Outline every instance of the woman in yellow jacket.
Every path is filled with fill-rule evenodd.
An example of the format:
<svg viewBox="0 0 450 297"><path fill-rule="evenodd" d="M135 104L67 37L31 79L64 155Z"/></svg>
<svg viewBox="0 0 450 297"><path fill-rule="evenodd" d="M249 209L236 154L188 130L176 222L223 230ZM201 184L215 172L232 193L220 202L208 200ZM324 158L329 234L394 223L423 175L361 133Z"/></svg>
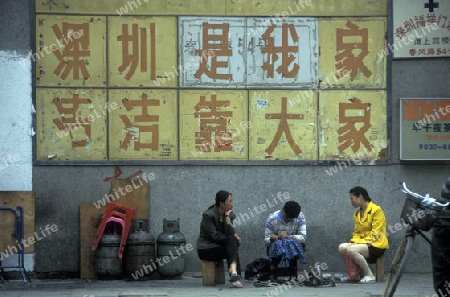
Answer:
<svg viewBox="0 0 450 297"><path fill-rule="evenodd" d="M385 250L389 248L386 230L386 222L384 213L380 206L376 205L369 196L367 190L362 187L358 186L353 188L349 191L351 203L354 208L358 208L354 214L354 229L352 237L349 243L342 243L339 247L339 252L345 263L348 254L361 269L365 276L360 280L360 283L371 283L375 282L375 278L367 263L374 263L377 258L384 254ZM347 277L340 279L343 281L351 280Z"/></svg>

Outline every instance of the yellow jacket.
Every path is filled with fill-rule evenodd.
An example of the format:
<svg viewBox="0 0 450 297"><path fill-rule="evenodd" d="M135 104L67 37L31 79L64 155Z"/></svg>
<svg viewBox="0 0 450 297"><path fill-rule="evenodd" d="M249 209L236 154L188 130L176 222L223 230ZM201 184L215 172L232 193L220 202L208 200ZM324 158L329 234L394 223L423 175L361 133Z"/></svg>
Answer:
<svg viewBox="0 0 450 297"><path fill-rule="evenodd" d="M389 247L386 231L386 221L384 213L380 206L377 205L371 201L368 206L365 212L362 220L360 220L360 209L356 210L354 214L354 229L352 238L350 242L357 243L368 243L377 248L384 249L388 249Z"/></svg>

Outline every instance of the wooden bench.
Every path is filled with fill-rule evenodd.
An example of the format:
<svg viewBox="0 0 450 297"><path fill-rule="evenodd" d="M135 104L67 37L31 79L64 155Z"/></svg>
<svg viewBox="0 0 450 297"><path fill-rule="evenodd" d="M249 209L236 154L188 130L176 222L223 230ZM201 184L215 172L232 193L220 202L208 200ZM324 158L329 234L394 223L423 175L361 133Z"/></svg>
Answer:
<svg viewBox="0 0 450 297"><path fill-rule="evenodd" d="M383 282L384 280L384 256L380 256L376 261L376 282Z"/></svg>
<svg viewBox="0 0 450 297"><path fill-rule="evenodd" d="M203 285L206 286L214 286L217 284L225 284L225 276L223 260L217 261L218 262L210 261L206 261L202 260L202 273Z"/></svg>

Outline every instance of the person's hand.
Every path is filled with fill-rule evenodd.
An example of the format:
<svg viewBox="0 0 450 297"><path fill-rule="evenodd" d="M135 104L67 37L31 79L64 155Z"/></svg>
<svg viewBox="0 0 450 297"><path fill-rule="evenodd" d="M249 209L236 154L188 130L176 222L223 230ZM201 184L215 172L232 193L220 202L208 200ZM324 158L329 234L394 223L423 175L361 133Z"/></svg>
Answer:
<svg viewBox="0 0 450 297"><path fill-rule="evenodd" d="M235 237L238 243L238 247L241 245L242 241L242 239L236 234L234 234Z"/></svg>
<svg viewBox="0 0 450 297"><path fill-rule="evenodd" d="M284 231L282 231L279 236L280 239L284 239L288 237L288 234Z"/></svg>
<svg viewBox="0 0 450 297"><path fill-rule="evenodd" d="M224 214L227 216L228 216L232 213L233 209L233 206L231 209L227 210L226 210Z"/></svg>
<svg viewBox="0 0 450 297"><path fill-rule="evenodd" d="M278 236L274 234L271 234L270 239L272 242L278 240Z"/></svg>

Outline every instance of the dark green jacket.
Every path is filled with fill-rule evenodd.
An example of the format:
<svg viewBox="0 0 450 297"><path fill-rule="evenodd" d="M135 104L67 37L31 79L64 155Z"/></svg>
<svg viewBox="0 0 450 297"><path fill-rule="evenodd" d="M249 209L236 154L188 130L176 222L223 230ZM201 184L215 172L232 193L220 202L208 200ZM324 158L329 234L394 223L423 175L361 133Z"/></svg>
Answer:
<svg viewBox="0 0 450 297"><path fill-rule="evenodd" d="M220 246L221 245L225 245L228 235L234 235L235 232L232 224L225 224L225 232L223 233L219 231L219 227L220 217L217 207L214 205L204 211L202 215L202 219L200 227L200 234L197 243L197 249L208 249ZM232 223L236 216L232 211L229 218Z"/></svg>

